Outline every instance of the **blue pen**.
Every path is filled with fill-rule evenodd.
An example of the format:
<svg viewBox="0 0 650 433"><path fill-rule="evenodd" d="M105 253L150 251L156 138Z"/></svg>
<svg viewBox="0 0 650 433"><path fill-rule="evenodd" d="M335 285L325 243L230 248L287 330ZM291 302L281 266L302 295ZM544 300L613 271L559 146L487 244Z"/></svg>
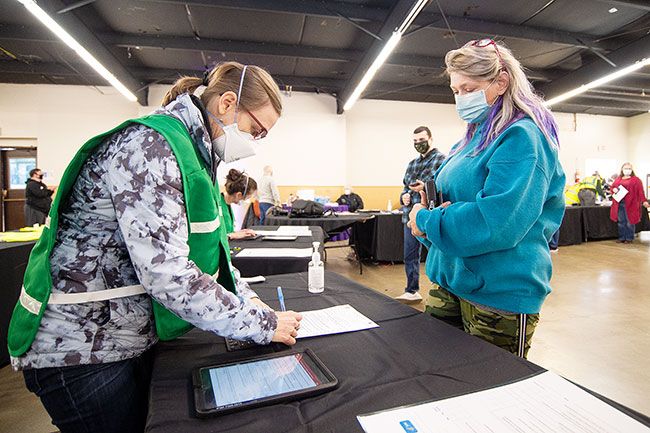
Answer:
<svg viewBox="0 0 650 433"><path fill-rule="evenodd" d="M286 311L286 310L283 293L282 289L279 285L277 288L278 299L280 304L281 311Z"/></svg>

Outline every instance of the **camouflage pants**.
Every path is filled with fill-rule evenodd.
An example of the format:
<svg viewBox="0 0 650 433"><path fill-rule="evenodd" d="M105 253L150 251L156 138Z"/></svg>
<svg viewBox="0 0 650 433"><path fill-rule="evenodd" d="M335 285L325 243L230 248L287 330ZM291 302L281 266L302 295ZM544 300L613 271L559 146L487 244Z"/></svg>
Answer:
<svg viewBox="0 0 650 433"><path fill-rule="evenodd" d="M455 327L495 345L521 357L526 358L534 331L539 320L539 314L504 314L486 310L457 297L445 289L434 283L430 290L426 303L425 312Z"/></svg>

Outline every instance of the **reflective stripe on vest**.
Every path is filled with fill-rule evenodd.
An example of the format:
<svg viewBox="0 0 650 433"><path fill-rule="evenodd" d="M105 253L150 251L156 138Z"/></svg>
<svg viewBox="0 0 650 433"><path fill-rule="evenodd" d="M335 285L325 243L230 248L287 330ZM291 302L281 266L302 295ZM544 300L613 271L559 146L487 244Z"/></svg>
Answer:
<svg viewBox="0 0 650 433"><path fill-rule="evenodd" d="M58 226L60 204L68 197L83 165L105 139L134 123L145 125L161 134L171 148L180 168L189 232L188 242L190 259L205 273L218 276L218 282L229 291L236 292L224 222L222 216L220 194L210 178L208 171L183 123L174 117L165 115L152 115L127 121L110 131L92 138L82 146L68 166L61 180L42 234L32 250L25 274L22 292L14 309L8 332L9 353L13 356L21 356L29 349L37 333L47 304L72 304L98 301L144 294L144 289L138 285L98 291L71 294L51 293L52 283L50 256L55 245ZM179 336L191 329L191 325L152 299L153 311L157 335L162 340L169 340Z"/></svg>

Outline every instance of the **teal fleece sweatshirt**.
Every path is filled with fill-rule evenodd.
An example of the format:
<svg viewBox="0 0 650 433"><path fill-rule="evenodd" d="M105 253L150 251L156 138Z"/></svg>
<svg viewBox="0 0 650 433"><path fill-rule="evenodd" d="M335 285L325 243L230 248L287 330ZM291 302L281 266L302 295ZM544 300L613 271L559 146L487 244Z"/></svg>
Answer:
<svg viewBox="0 0 650 433"><path fill-rule="evenodd" d="M530 118L524 118L513 123L478 155L474 155L482 125L467 146L446 160L436 174L436 185L442 191L444 200L452 203L449 207L418 211L416 218L417 227L426 235L419 240L430 248L426 263L426 271L429 278L462 299L497 309L520 314L538 313L545 298L549 294L552 269L548 241L561 224L565 207L563 192L565 180L556 149L552 148L539 128Z"/></svg>

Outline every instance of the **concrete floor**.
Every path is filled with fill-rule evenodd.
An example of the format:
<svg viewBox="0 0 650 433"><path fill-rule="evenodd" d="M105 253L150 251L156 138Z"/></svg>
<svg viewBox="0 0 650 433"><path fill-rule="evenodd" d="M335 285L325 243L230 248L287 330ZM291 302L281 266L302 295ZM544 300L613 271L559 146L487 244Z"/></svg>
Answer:
<svg viewBox="0 0 650 433"><path fill-rule="evenodd" d="M554 290L545 303L529 356L530 360L567 378L645 414L650 415L650 369L645 368L650 356L650 315L646 315L650 307L650 233L641 233L641 239L630 245L617 244L613 241L593 242L575 246L561 247L559 253L553 255L554 275L552 283ZM13 373L9 367L0 369L0 432L56 432L37 398L25 390L21 375ZM327 268L391 296L401 294L405 283L402 265L364 265L363 275L359 275L357 264L344 259L349 249L336 249L329 252ZM426 294L427 280L425 276L421 281L421 294ZM413 307L423 309L423 302Z"/></svg>

